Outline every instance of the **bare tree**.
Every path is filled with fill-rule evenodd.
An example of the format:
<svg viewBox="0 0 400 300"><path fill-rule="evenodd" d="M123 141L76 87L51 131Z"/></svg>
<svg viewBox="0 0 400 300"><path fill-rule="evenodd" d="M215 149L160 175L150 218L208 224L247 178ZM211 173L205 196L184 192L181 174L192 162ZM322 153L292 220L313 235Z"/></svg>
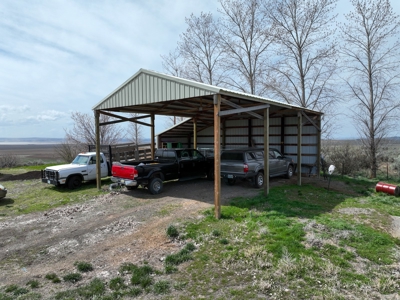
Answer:
<svg viewBox="0 0 400 300"><path fill-rule="evenodd" d="M65 130L66 134L65 139L66 143L69 144L77 145L80 151L87 149L87 145L92 144L96 144L95 120L94 116L78 112L72 112L71 117L74 123L73 128ZM123 137L122 131L114 124L109 125L100 126L100 144L108 145L117 144ZM104 114L100 114L100 123L111 122L113 118Z"/></svg>
<svg viewBox="0 0 400 300"><path fill-rule="evenodd" d="M175 125L180 123L187 119L188 118L176 116L168 116L167 120L166 121L166 126L171 127L175 126Z"/></svg>
<svg viewBox="0 0 400 300"><path fill-rule="evenodd" d="M222 53L218 36L217 28L211 13L202 13L198 17L192 14L190 17L185 19L187 26L186 31L180 35L177 48L166 56L161 55L163 61L162 63L164 68L169 74L213 85L220 85L222 77L222 70L221 65Z"/></svg>
<svg viewBox="0 0 400 300"><path fill-rule="evenodd" d="M142 142L143 137L142 132L142 125L132 121L129 125L129 133L128 133L133 143L134 141L135 145L140 145ZM140 116L140 114L136 113L131 113L130 116L131 118L135 118Z"/></svg>
<svg viewBox="0 0 400 300"><path fill-rule="evenodd" d="M191 14L190 18L186 18L187 29L180 37L180 42L178 42L178 46L180 53L185 61L186 66L185 70L187 78L212 85L217 85L221 84L222 74L221 62L222 58L222 51L216 25L214 21L211 13L204 13L202 12L199 17Z"/></svg>
<svg viewBox="0 0 400 300"><path fill-rule="evenodd" d="M335 17L332 13L338 0L276 0L267 2L264 7L266 13L273 23L274 33L276 44L276 62L272 67L272 76L266 80L268 88L278 100L310 109L316 109L327 113L334 102L336 94L332 85L333 81L333 76L336 70L336 55L335 42L331 39L335 32L332 27Z"/></svg>
<svg viewBox="0 0 400 300"><path fill-rule="evenodd" d="M267 50L272 42L272 38L268 33L270 30L268 20L261 9L260 0L220 0L222 18L219 25L219 35L225 54L224 66L226 71L227 79L225 83L227 86L240 91L257 95L264 95L264 87L262 83L265 77L267 62Z"/></svg>
<svg viewBox="0 0 400 300"><path fill-rule="evenodd" d="M164 69L167 73L177 77L185 77L185 73L184 71L185 67L179 51L179 48L176 48L175 50L171 52L167 55L161 55L162 61L162 65Z"/></svg>
<svg viewBox="0 0 400 300"><path fill-rule="evenodd" d="M398 50L400 45L397 35L400 24L398 15L394 13L389 0L350 0L355 10L345 15L347 22L341 28L344 43L342 50L349 75L346 82L351 98L357 101L354 110L354 120L358 131L368 154L370 169L370 176L375 179L378 167L377 156L378 150L383 140L394 126L398 116L400 105L398 98L399 75L399 54Z"/></svg>
<svg viewBox="0 0 400 300"><path fill-rule="evenodd" d="M73 144L66 142L68 141L64 141L54 146L54 148L57 155L62 158L63 161L68 163L72 162L75 157L76 157L78 153L85 150L82 145ZM87 150L87 145L86 148Z"/></svg>

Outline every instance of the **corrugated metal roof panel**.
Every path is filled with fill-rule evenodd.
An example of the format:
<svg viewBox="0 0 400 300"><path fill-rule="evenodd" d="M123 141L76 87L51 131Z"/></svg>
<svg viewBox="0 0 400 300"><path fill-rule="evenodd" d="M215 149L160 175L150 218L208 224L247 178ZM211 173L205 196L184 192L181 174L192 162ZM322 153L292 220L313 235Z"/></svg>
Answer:
<svg viewBox="0 0 400 300"><path fill-rule="evenodd" d="M109 109L168 101L213 95L218 93L226 96L274 105L283 108L293 108L320 114L319 112L308 110L299 106L240 92L214 86L165 74L160 73L143 69L141 69L115 90L92 108L95 110Z"/></svg>
<svg viewBox="0 0 400 300"><path fill-rule="evenodd" d="M92 108L96 110L153 103L181 99L210 95L218 93L220 88L176 77L142 69L141 69L113 92Z"/></svg>

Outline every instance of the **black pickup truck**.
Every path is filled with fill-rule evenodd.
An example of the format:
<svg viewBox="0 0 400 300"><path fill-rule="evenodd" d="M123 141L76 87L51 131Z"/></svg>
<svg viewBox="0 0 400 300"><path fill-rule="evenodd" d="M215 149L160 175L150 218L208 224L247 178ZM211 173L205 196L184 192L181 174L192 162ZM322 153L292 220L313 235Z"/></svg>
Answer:
<svg viewBox="0 0 400 300"><path fill-rule="evenodd" d="M113 163L112 168L112 180L115 185L123 185L130 189L135 189L140 186L145 187L153 194L158 194L162 192L164 181L173 180L186 180L198 178L206 176L209 180L213 180L214 174L214 162L213 158L208 158L195 149L157 149L155 153L155 159L150 161L128 162L123 164L117 163Z"/></svg>

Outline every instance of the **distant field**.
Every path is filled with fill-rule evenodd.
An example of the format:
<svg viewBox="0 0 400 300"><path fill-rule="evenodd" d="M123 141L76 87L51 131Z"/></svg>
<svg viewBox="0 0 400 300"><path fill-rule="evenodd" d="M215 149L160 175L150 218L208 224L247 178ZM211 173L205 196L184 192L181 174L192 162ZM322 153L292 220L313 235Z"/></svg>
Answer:
<svg viewBox="0 0 400 300"><path fill-rule="evenodd" d="M61 159L57 154L55 150L56 144L0 144L0 156L13 155L17 156L24 162L37 160L41 160L45 162L52 162Z"/></svg>

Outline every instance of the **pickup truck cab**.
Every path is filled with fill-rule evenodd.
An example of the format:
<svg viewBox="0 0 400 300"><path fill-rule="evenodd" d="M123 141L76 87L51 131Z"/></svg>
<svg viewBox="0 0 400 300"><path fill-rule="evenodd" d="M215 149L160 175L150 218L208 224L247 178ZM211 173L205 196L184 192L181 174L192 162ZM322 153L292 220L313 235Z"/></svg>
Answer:
<svg viewBox="0 0 400 300"><path fill-rule="evenodd" d="M59 165L48 167L41 171L41 179L43 183L52 184L57 186L66 184L70 189L74 189L80 187L83 181L96 180L96 152L86 152L78 154L74 160L69 164ZM100 153L100 159L101 177L105 177L111 175L110 169L108 164L106 158L103 153Z"/></svg>
<svg viewBox="0 0 400 300"><path fill-rule="evenodd" d="M264 183L264 149L256 148L246 148L242 149L238 149L226 150L221 153L221 177L230 185L235 184L236 179L251 180L255 188L261 188ZM293 174L294 170L294 164L292 159L284 156L276 148L269 148L269 176L272 177L284 175L286 178L290 178Z"/></svg>
<svg viewBox="0 0 400 300"><path fill-rule="evenodd" d="M151 194L157 194L163 191L163 181L174 180L188 180L207 176L208 179L213 180L214 171L212 158L208 158L195 149L157 149L155 153L155 159L150 161L132 162L128 162L124 164L116 163L112 164L112 176L111 180L118 185L126 186L129 189L136 189L138 186L147 187Z"/></svg>

